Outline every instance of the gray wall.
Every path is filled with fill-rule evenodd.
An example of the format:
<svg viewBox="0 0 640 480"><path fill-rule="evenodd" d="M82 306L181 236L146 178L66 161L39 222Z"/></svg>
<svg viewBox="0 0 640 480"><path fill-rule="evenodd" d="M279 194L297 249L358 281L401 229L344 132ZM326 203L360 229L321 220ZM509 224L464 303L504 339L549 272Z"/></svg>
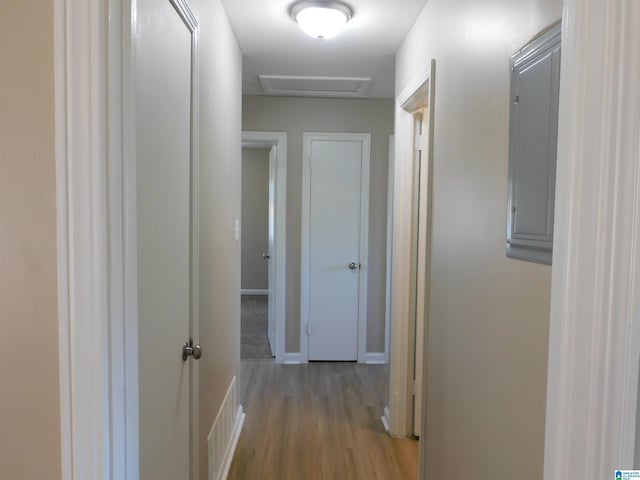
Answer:
<svg viewBox="0 0 640 480"><path fill-rule="evenodd" d="M0 435L0 478L43 478L57 480L61 478L57 281L56 218L56 184L54 126L54 90L53 1L49 0L0 1L0 62L2 73L0 77L0 243Z"/></svg>
<svg viewBox="0 0 640 480"><path fill-rule="evenodd" d="M235 240L235 220L241 218L241 86L242 55L220 0L192 0L191 5L199 23L200 87L200 211L200 342L204 353L199 361L200 381L200 432L200 479L207 479L207 437L232 379L240 371L240 242Z"/></svg>
<svg viewBox="0 0 640 480"><path fill-rule="evenodd" d="M396 90L400 93L431 57L436 59L434 182L430 326L428 348L427 431L422 445L424 478L472 478L476 480L503 478L538 480L543 476L544 437L551 267L505 258L508 148L509 80L509 56L538 32L561 17L562 0L496 0L488 3L474 0L429 0L398 52L396 66Z"/></svg>
<svg viewBox="0 0 640 480"><path fill-rule="evenodd" d="M268 227L269 213L268 209L269 191L269 149L242 148L242 231L241 242L242 246L241 279L241 289L268 289L268 262L261 256L268 251Z"/></svg>
<svg viewBox="0 0 640 480"><path fill-rule="evenodd" d="M254 131L286 131L288 140L287 177L287 221L286 352L298 352L300 348L300 272L303 132L332 132L371 133L371 165L369 241L367 352L384 352L384 336L386 232L386 207L388 152L388 140L393 131L393 100L329 99L253 96L243 96L243 130Z"/></svg>

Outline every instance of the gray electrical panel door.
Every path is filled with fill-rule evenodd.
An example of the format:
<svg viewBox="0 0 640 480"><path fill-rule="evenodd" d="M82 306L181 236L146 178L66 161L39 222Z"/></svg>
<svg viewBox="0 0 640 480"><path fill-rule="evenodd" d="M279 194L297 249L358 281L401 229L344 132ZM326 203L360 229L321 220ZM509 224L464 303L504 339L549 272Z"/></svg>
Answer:
<svg viewBox="0 0 640 480"><path fill-rule="evenodd" d="M556 163L557 147L560 64L560 25L557 25L526 46L511 58L511 97L509 153L509 188L506 253L508 257L551 265L553 237Z"/></svg>

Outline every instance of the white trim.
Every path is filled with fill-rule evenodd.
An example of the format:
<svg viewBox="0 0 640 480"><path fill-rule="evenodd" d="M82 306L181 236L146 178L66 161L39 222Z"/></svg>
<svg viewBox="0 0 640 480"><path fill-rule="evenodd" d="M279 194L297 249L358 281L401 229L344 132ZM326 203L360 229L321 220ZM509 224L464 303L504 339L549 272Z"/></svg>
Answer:
<svg viewBox="0 0 640 480"><path fill-rule="evenodd" d="M385 352L368 352L364 354L364 361L361 363L370 364L387 364L387 356Z"/></svg>
<svg viewBox="0 0 640 480"><path fill-rule="evenodd" d="M264 289L241 289L241 295L260 295L264 296L268 295L269 291Z"/></svg>
<svg viewBox="0 0 640 480"><path fill-rule="evenodd" d="M244 422L245 418L245 414L243 411L243 406L239 404L237 410L229 444L226 451L223 459L222 470L219 479L222 480L226 480L231 467Z"/></svg>
<svg viewBox="0 0 640 480"><path fill-rule="evenodd" d="M385 291L385 361L389 362L390 344L391 316L392 267L393 241L393 222L394 208L393 204L394 192L395 149L395 135L389 135L389 143L387 193L387 223L386 246L386 268Z"/></svg>
<svg viewBox="0 0 640 480"><path fill-rule="evenodd" d="M276 249L275 256L270 259L276 270L276 282L274 295L276 299L275 315L276 329L276 340L275 363L285 363L286 319L286 190L287 168L287 134L283 132L270 132L242 131L242 145L248 148L271 147L276 145L277 153L276 182L276 212L275 241Z"/></svg>
<svg viewBox="0 0 640 480"><path fill-rule="evenodd" d="M133 77L131 38L131 6L129 2L109 1L109 18L121 20L109 23L109 89L108 94L109 116L109 163L108 168L109 232L109 246L111 334L111 386L112 478L137 479L139 474L138 367L136 214L127 213L135 209L135 123L133 113Z"/></svg>
<svg viewBox="0 0 640 480"><path fill-rule="evenodd" d="M107 164L107 113L108 43L119 31L116 24L108 28L109 8L97 8L89 2L76 2L69 0L54 0L55 95L58 257L60 370L62 453L62 479L70 480L111 478L114 474L113 461L127 448L112 441L126 427L111 416L110 406L118 391L112 387L111 355L125 349L116 337L112 343L109 317L108 250L107 234L108 212L105 172Z"/></svg>
<svg viewBox="0 0 640 480"><path fill-rule="evenodd" d="M413 432L413 415L412 411L413 399L409 393L408 385L413 371L413 360L407 353L410 336L410 279L412 252L411 246L412 242L413 141L413 120L412 110L418 108L425 98L432 95L433 85L432 76L435 66L435 61L431 60L397 97L395 109L395 146L393 204L393 224L391 282L391 327L389 412L390 434L394 436L410 436ZM430 135L433 135L433 122L430 122ZM429 141L429 149L433 148L433 141ZM426 419L426 410L423 409L423 419ZM430 115L434 112L430 103ZM423 382L424 389L426 393L426 382ZM428 343L425 341L425 353ZM429 102L433 102L433 98L429 98ZM427 325L424 332L428 331Z"/></svg>
<svg viewBox="0 0 640 480"><path fill-rule="evenodd" d="M544 479L573 478L592 480L613 477L614 468L632 469L634 459L640 344L640 119L637 109L640 104L640 60L635 53L640 42L640 3L635 0L565 0L562 42L562 65L554 236L545 449Z"/></svg>
<svg viewBox="0 0 640 480"><path fill-rule="evenodd" d="M306 363L303 359L303 355L299 352L294 352L292 353L285 353L284 358L283 364L289 364L289 365Z"/></svg>
<svg viewBox="0 0 640 480"><path fill-rule="evenodd" d="M381 421L386 432L390 434L390 414L389 407L385 405L383 412L383 416L381 417Z"/></svg>
<svg viewBox="0 0 640 480"><path fill-rule="evenodd" d="M306 327L308 323L309 309L309 245L310 219L310 192L311 188L310 159L312 141L344 141L361 142L362 148L360 233L359 246L360 254L358 314L358 344L357 359L360 364L365 362L367 330L367 297L368 275L368 245L370 162L370 151L371 135L356 133L325 133L305 132L303 142L303 175L302 198L302 234L301 257L301 305L300 328L300 348L303 360L308 363L308 344L309 338Z"/></svg>
<svg viewBox="0 0 640 480"><path fill-rule="evenodd" d="M55 144L56 180L57 247L59 346L60 403L61 429L61 480L73 480L73 454L72 427L73 423L71 393L71 347L70 328L69 255L69 227L67 194L68 190L67 145L67 94L66 11L66 2L62 0L54 0L54 40L55 108Z"/></svg>

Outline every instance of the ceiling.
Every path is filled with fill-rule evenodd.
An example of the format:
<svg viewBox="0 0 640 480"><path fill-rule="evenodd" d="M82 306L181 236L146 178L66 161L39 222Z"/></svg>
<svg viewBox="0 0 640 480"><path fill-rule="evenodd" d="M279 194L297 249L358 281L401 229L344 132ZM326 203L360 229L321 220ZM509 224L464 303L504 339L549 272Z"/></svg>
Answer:
<svg viewBox="0 0 640 480"><path fill-rule="evenodd" d="M347 2L354 10L354 16L341 34L334 38L321 41L311 38L304 34L287 13L292 0L222 0L243 54L243 94L265 94L258 75L330 77L371 77L371 82L363 96L369 98L394 98L395 53L427 0L351 0Z"/></svg>

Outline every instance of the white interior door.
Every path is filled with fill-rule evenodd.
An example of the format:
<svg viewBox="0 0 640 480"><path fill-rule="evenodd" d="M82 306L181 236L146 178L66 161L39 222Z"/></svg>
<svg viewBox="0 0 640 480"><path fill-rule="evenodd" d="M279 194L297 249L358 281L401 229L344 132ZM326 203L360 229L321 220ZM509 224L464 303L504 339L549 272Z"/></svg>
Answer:
<svg viewBox="0 0 640 480"><path fill-rule="evenodd" d="M277 148L275 145L270 148L269 159L268 218L268 253L267 257L268 265L268 338L272 354L275 356L276 350L276 330L275 313L276 299L275 295L276 277L276 273L275 262L277 261L275 244L276 188L277 166Z"/></svg>
<svg viewBox="0 0 640 480"><path fill-rule="evenodd" d="M182 345L192 335L192 237L193 105L193 64L195 21L182 2L175 4L169 0L138 0L136 26L133 39L135 51L135 85L138 271L140 447L140 480L161 480L190 479L191 445L190 430L191 384L195 371L192 360L182 360Z"/></svg>
<svg viewBox="0 0 640 480"><path fill-rule="evenodd" d="M368 172L369 158L368 145L359 139L351 140L346 137L331 138L329 134L315 137L308 133L305 145L305 198L308 208L307 226L302 246L308 256L305 270L307 297L307 308L308 360L358 360L360 326L366 314L362 294L366 295L365 277L362 267L366 260L366 250L368 203Z"/></svg>

